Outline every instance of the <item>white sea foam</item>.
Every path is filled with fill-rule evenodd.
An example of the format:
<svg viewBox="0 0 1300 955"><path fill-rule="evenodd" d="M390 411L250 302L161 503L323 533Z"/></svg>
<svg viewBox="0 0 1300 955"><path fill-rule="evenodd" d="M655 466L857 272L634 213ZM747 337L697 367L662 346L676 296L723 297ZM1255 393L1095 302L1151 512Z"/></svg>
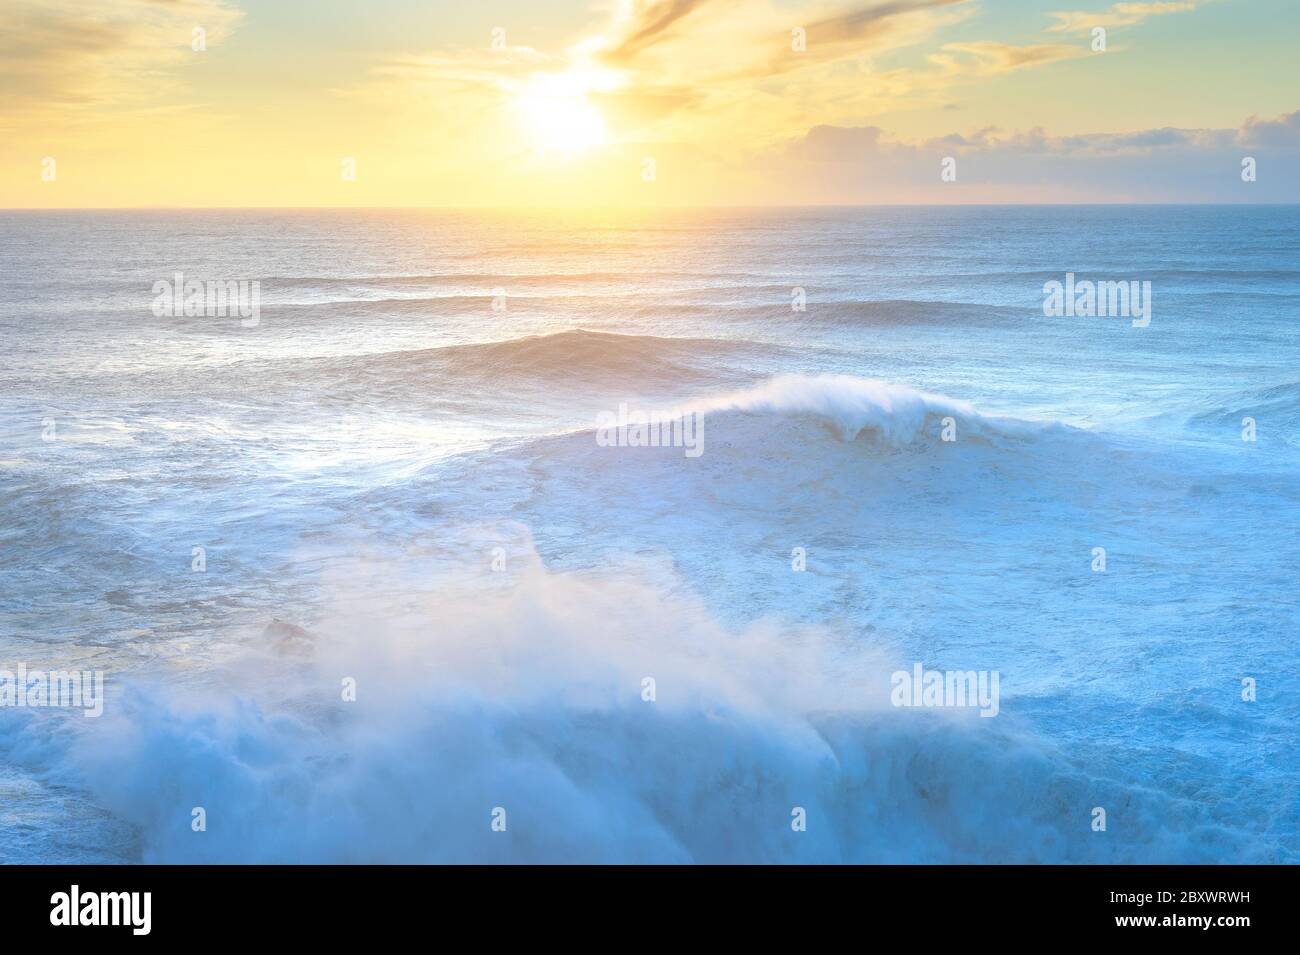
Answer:
<svg viewBox="0 0 1300 955"><path fill-rule="evenodd" d="M1044 429L1046 424L982 414L967 402L889 382L844 375L781 375L753 388L706 400L695 406L703 410L737 410L746 412L816 416L832 424L843 439L851 441L866 429L887 445L896 447L910 443L932 430L937 437L942 420L946 418L965 426L962 431L977 434L1028 435Z"/></svg>
<svg viewBox="0 0 1300 955"><path fill-rule="evenodd" d="M386 562L363 566L337 585L338 605L317 631L308 662L256 643L233 664L207 672L201 687L155 675L129 681L103 721L68 734L11 726L5 742L36 771L88 791L95 803L137 828L145 862L373 861L652 862L760 861L1088 861L1133 859L1139 849L1189 861L1210 858L1226 844L1248 854L1243 837L1207 822L1199 808L1136 789L1123 792L1127 813L1143 819L1143 842L1091 839L1085 821L1099 784L1047 747L1026 740L1011 721L895 709L888 702L893 661L876 648L824 627L789 627L762 619L737 632L719 625L681 582L643 565L598 577L547 572L533 553L523 553L510 579L489 589L473 573L440 580L416 601L406 570ZM507 830L495 833L488 825L495 807L506 809ZM807 832L789 827L794 806L807 810ZM194 807L205 809L207 830L195 833L190 824ZM356 702L342 701L342 679L356 680ZM400 593L400 607L379 592Z"/></svg>

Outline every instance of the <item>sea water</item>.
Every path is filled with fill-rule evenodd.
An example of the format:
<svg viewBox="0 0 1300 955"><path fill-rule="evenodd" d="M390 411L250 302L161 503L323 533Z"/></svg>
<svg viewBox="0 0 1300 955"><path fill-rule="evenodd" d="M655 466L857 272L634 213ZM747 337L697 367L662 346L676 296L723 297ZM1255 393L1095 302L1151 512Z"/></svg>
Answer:
<svg viewBox="0 0 1300 955"><path fill-rule="evenodd" d="M1300 660L1296 590L1300 572L1300 208L1064 206L730 210L584 214L404 211L13 212L0 214L0 667L105 673L103 715L65 706L0 706L0 859L5 861L494 862L1295 862L1300 854ZM619 416L697 416L701 450L597 438ZM1067 281L1140 284L1146 317L1049 307ZM995 675L996 708L894 691L900 673ZM189 280L257 293L256 310L175 307Z"/></svg>

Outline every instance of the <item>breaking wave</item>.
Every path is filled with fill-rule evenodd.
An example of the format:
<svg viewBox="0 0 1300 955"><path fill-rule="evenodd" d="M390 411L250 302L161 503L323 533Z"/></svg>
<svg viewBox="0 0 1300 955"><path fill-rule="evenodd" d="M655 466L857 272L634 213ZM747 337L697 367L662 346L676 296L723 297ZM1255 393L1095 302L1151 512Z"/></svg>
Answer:
<svg viewBox="0 0 1300 955"><path fill-rule="evenodd" d="M967 402L893 383L844 375L782 375L754 388L697 403L691 407L705 412L734 411L743 413L814 417L828 423L843 440L852 441L866 431L893 448L909 444L924 436L941 437L945 419L951 419L955 431L959 426L964 434L976 436L1030 437L1062 426L1051 423L982 414Z"/></svg>
<svg viewBox="0 0 1300 955"><path fill-rule="evenodd" d="M640 567L598 577L548 572L527 545L511 555L512 572L486 595L475 573L440 580L399 613L369 586L402 573L394 565L373 565L338 583L338 603L318 629L290 640L249 637L245 654L195 685L183 675L125 681L102 721L1 723L7 755L56 784L78 786L137 833L129 856L148 862L1100 862L1145 858L1210 861L1226 851L1247 858L1253 849L1242 835L1213 824L1198 805L1130 786L1111 799L1142 819L1142 838L1091 839L1086 820L1100 788L1116 785L1076 766L1055 748L970 713L899 710L888 706L888 654L824 628L790 627L762 619L738 631L724 628L677 582ZM806 810L807 832L791 830L794 807ZM191 830L194 808L206 811L206 832ZM343 701L340 685L355 679L356 702ZM505 810L505 832L490 827L497 809Z"/></svg>

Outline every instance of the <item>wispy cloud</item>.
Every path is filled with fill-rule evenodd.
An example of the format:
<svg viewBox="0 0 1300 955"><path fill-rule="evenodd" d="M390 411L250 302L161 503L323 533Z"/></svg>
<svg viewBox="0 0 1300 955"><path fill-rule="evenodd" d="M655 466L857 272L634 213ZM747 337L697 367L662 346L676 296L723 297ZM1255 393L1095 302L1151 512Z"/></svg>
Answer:
<svg viewBox="0 0 1300 955"><path fill-rule="evenodd" d="M770 76L860 57L893 47L915 44L931 36L936 29L962 17L935 17L935 13L969 4L972 0L896 0L892 2L851 10L816 20L806 26L807 49L797 57L786 52L766 58L750 67L737 70L736 76Z"/></svg>
<svg viewBox="0 0 1300 955"><path fill-rule="evenodd" d="M944 44L941 52L930 56L930 61L942 68L944 72L952 75L989 76L1031 66L1035 66L1086 55L1088 51L1076 44L1041 44L1019 45L993 41Z"/></svg>
<svg viewBox="0 0 1300 955"><path fill-rule="evenodd" d="M154 103L167 91L169 70L195 54L191 46L195 26L206 30L206 43L219 44L230 32L243 13L226 0L100 0L92 5L78 0L11 0L0 6L0 94L6 101L6 112L21 113L79 110L86 111Z"/></svg>
<svg viewBox="0 0 1300 955"><path fill-rule="evenodd" d="M859 40L877 34L888 20L907 14L927 9L950 6L967 2L967 0L894 0L889 2L850 11L815 21L808 26L808 35L811 43L834 45Z"/></svg>
<svg viewBox="0 0 1300 955"><path fill-rule="evenodd" d="M512 92L520 83L538 72L565 68L568 64L564 58L546 54L527 46L515 46L488 53L478 50L437 52L420 55L401 55L388 58L374 67L371 75L418 85L423 84L444 88L450 92Z"/></svg>
<svg viewBox="0 0 1300 955"><path fill-rule="evenodd" d="M706 138L727 126L730 119L752 125L751 138L776 135L799 104L777 104L761 89L764 81L801 74L794 83L829 102L861 91L855 76L865 65L832 76L823 69L841 63L864 64L869 57L926 42L939 28L965 16L952 10L972 10L971 0L894 0L867 6L835 0L818 6L819 16L808 20L785 6L753 4L742 8L722 0L638 0L620 6L605 23L559 52L546 54L524 48L466 50L389 58L373 72L378 81L416 83L460 93L514 95L529 83L548 76L581 74L603 80L588 90L591 100L600 104L611 128L639 138L689 138L688 132L673 124L686 114L711 117L701 131ZM973 49L953 53L992 70L995 51ZM808 41L803 49L792 50L791 32L802 28ZM769 101L759 116L746 110L755 96Z"/></svg>
<svg viewBox="0 0 1300 955"><path fill-rule="evenodd" d="M612 38L612 46L603 55L606 60L615 63L627 62L640 52L670 36L675 25L709 0L635 0L625 15L625 21L621 26L620 34Z"/></svg>
<svg viewBox="0 0 1300 955"><path fill-rule="evenodd" d="M1082 11L1054 12L1049 15L1058 21L1047 29L1052 31L1087 32L1098 26L1107 28L1136 25L1152 17L1169 14L1191 11L1203 4L1206 0L1154 0L1154 2L1119 2L1104 10L1097 12Z"/></svg>

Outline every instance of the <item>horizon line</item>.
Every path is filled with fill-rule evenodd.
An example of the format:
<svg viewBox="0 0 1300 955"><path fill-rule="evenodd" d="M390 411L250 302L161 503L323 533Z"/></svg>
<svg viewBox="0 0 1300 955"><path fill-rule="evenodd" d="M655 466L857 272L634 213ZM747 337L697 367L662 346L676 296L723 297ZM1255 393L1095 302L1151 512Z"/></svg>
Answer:
<svg viewBox="0 0 1300 955"><path fill-rule="evenodd" d="M315 205L309 206L241 205L221 206L26 206L0 207L0 213L25 212L134 212L303 211L434 211L457 212L566 212L625 211L648 212L656 211L854 209L889 208L1076 208L1126 206L1173 207L1203 206L1208 207L1300 207L1300 201L1203 201L1159 202L1116 200L1089 202L968 202L858 203L752 204L678 204L647 206L629 206L623 205L604 207L568 205L545 206L541 205L508 206L498 205L454 206Z"/></svg>

